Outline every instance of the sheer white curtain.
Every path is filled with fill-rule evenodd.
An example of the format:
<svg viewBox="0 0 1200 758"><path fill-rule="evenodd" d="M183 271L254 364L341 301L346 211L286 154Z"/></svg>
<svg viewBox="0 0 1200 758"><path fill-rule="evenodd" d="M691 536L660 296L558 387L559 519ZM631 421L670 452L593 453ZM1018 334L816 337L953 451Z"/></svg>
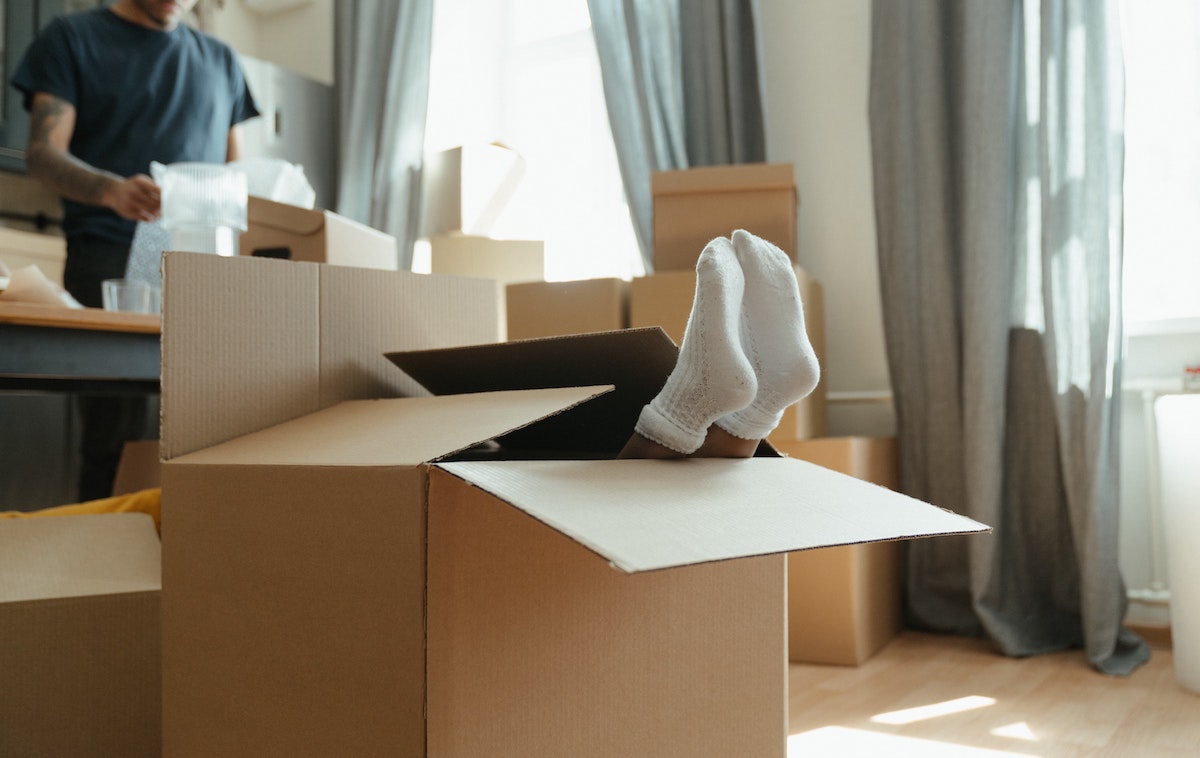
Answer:
<svg viewBox="0 0 1200 758"><path fill-rule="evenodd" d="M431 40L434 0L342 0L336 4L336 78L340 113L337 212L397 237L400 269L409 269L419 221L420 183L428 95Z"/></svg>
<svg viewBox="0 0 1200 758"><path fill-rule="evenodd" d="M927 541L909 546L908 611L913 624L943 631L988 635L1004 653L1021 656L1081 646L1094 666L1110 674L1128 673L1148 658L1148 647L1123 626L1127 600L1117 561L1121 313L1122 65L1115 0L936 0L899 3L877 0L873 4L870 115L882 298L905 492L993 525L990 537Z"/></svg>

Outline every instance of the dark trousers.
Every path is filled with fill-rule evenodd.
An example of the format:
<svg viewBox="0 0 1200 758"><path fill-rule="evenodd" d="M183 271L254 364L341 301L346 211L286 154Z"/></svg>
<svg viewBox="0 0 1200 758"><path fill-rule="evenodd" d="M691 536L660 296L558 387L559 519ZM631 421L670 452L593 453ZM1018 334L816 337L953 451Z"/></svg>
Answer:
<svg viewBox="0 0 1200 758"><path fill-rule="evenodd" d="M78 501L86 501L110 496L122 449L126 441L146 438L149 400L145 395L110 394L106 395L79 395L77 401L81 423L80 467ZM124 277L130 242L121 243L88 235L68 236L64 286L82 305L102 308L101 283L104 279Z"/></svg>

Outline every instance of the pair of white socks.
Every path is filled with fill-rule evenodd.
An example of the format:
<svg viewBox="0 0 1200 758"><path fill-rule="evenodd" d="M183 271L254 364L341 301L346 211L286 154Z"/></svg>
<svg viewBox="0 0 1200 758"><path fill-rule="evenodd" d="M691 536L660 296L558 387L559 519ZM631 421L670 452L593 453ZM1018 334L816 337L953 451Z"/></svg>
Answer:
<svg viewBox="0 0 1200 758"><path fill-rule="evenodd" d="M715 238L705 248L698 259L695 297L676 365L659 393L642 411L634 431L642 436L682 454L691 454L702 445L713 423L735 437L751 440L765 438L779 423L786 408L811 393L819 379L819 366L805 328L801 297L790 259L775 245L739 229L730 238Z"/></svg>

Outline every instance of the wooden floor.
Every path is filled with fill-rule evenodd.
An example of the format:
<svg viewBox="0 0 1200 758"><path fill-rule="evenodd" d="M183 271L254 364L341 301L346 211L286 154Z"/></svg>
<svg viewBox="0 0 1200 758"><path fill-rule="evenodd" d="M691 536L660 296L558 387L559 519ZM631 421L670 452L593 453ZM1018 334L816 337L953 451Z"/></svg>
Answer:
<svg viewBox="0 0 1200 758"><path fill-rule="evenodd" d="M985 641L906 632L859 668L790 664L790 758L802 756L920 756L924 758L990 756L1043 756L1049 758L1072 758L1077 756L1174 758L1200 756L1200 696L1178 686L1170 649L1154 649L1150 662L1126 678L1104 676L1089 666L1081 650L1017 660L997 655Z"/></svg>

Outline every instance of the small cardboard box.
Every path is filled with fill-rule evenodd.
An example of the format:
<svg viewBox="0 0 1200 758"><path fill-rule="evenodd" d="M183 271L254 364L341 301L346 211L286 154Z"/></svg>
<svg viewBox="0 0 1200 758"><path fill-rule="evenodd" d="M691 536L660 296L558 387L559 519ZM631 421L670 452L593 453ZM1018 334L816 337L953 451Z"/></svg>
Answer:
<svg viewBox="0 0 1200 758"><path fill-rule="evenodd" d="M728 237L735 229L744 229L776 245L797 261L797 196L791 164L738 164L651 173L653 213L653 262L655 271L692 270L704 246L715 237Z"/></svg>
<svg viewBox="0 0 1200 758"><path fill-rule="evenodd" d="M476 235L490 235L517 189L524 174L524 159L514 150L495 144L471 144L442 151L427 158L422 171L422 218L420 236L426 237L457 232Z"/></svg>
<svg viewBox="0 0 1200 758"><path fill-rule="evenodd" d="M499 310L497 316L503 329L506 315L506 286L511 283L544 280L544 242L536 240L503 240L480 236L459 234L444 234L430 237L430 271L434 274L490 279L495 283Z"/></svg>
<svg viewBox="0 0 1200 758"><path fill-rule="evenodd" d="M694 298L696 273L692 270L658 272L633 279L630 283L630 328L660 326L677 344L681 343ZM781 422L769 438L772 442L825 436L828 423L826 395L826 382L822 380L810 395L787 409ZM825 351L825 338L823 286L797 265L795 271L804 307L806 329L820 364L824 367Z"/></svg>
<svg viewBox="0 0 1200 758"><path fill-rule="evenodd" d="M572 450L629 435L630 416L606 410L582 424L559 422L614 394L633 407L649 398L674 363L674 347L657 328L454 348L443 334L445 310L413 311L412 332L448 346L417 350L400 339L385 361L427 392L336 402L362 383L319 370L295 378L288 390L298 404L283 423L254 426L209 412L196 385L215 384L233 398L261 384L215 344L255 341L266 328L237 296L209 299L209 322L187 317L205 292L218 293L250 275L180 252L164 259L164 505L163 660L164 756L428 755L433 756L785 755L786 750L785 551L831 544L981 530L975 522L815 465L768 455L748 460L612 460L613 450ZM324 287L322 328L300 334L313 351L350 328L357 309L376 306L372 293ZM375 339L357 342L364 365L373 368L379 346ZM272 296L295 299L286 284L271 279ZM172 356L194 356L190 371L168 365Z"/></svg>
<svg viewBox="0 0 1200 758"><path fill-rule="evenodd" d="M248 229L240 236L239 251L240 255L274 258L389 270L398 269L397 243L393 236L327 210L313 210L251 196L248 203Z"/></svg>
<svg viewBox="0 0 1200 758"><path fill-rule="evenodd" d="M160 583L160 544L152 518L144 514L107 514L0 520L0 756L44 756L157 758L161 753L159 597Z"/></svg>
<svg viewBox="0 0 1200 758"><path fill-rule="evenodd" d="M903 625L902 599L904 578L903 545L895 541L841 546L788 554L789 657L791 661L830 664L859 665L871 657L898 633ZM782 453L892 489L899 490L897 443L895 437L842 437L773 443Z"/></svg>
<svg viewBox="0 0 1200 758"><path fill-rule="evenodd" d="M506 294L507 322L507 338L512 340L618 330L628 326L629 282L618 278L597 278L583 280L554 282L531 282L508 284Z"/></svg>
<svg viewBox="0 0 1200 758"><path fill-rule="evenodd" d="M540 281L544 279L544 242L537 240L505 240L473 235L456 234L433 235L430 239L430 273L492 279L503 285L516 282Z"/></svg>

